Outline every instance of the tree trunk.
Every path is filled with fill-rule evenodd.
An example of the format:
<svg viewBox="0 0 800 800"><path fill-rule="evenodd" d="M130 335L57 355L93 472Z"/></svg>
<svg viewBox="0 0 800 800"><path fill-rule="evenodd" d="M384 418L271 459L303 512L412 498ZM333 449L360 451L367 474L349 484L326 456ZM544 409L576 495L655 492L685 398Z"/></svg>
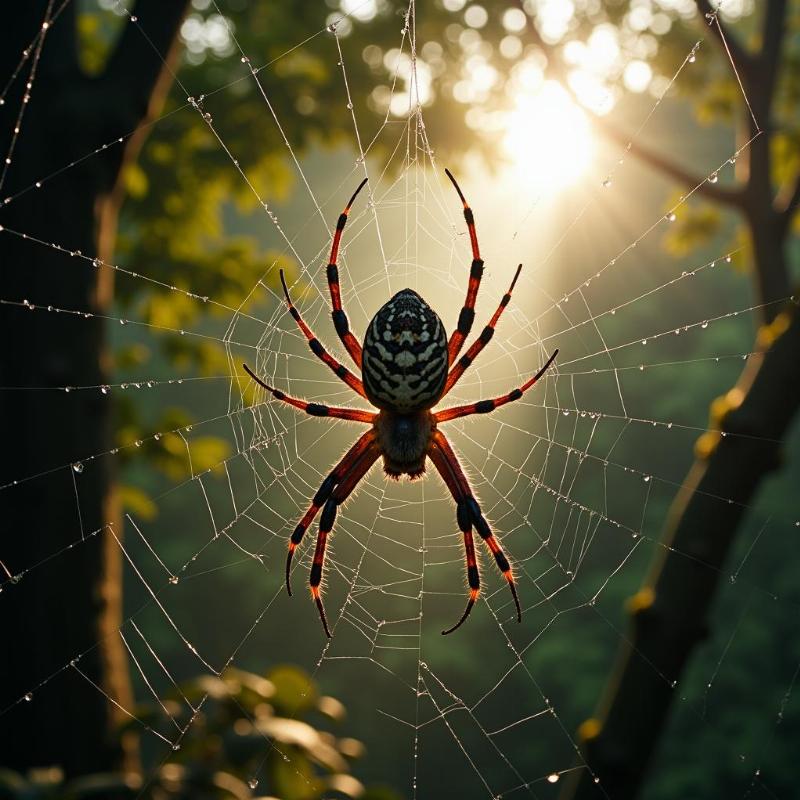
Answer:
<svg viewBox="0 0 800 800"><path fill-rule="evenodd" d="M675 689L695 645L707 634L709 610L737 529L763 479L779 464L781 443L800 405L800 313L793 303L759 332L759 346L765 351L752 357L737 386L712 405L712 427L697 441L697 459L671 510L663 540L664 546L648 580L629 604L633 631L623 645L597 717L584 723L580 731L585 759L599 782L597 786L588 770L577 771L564 787L562 798L572 800L605 797L624 800L637 796L666 718Z"/></svg>
<svg viewBox="0 0 800 800"><path fill-rule="evenodd" d="M0 331L5 348L0 366L0 386L24 388L0 392L0 436L5 454L0 471L0 484L20 482L0 491L0 514L4 527L0 559L16 580L4 582L0 605L4 644L0 651L0 710L12 706L0 719L0 764L18 771L58 764L68 777L135 765L135 746L120 739L117 729L124 716L108 697L130 709L132 702L125 652L117 633L122 617L122 556L108 529L121 536L121 517L114 485L114 458L86 458L112 449L111 401L99 388L110 380L105 320L57 312L56 308L108 315L112 296L112 270L92 265L91 258L111 259L119 194L116 189L122 164L135 155L140 136L114 141L132 132L164 97L164 64L129 22L103 77L89 78L81 72L76 56L75 3L67 3L41 39L41 55L1 195L11 199L0 208L0 260L3 272L2 300L28 303L36 308L0 305ZM35 39L52 4L39 0L23 3L6 18L0 36L0 74L10 77L23 50ZM137 3L135 10L156 47L168 57L186 3L159 4L153 0ZM0 112L0 152L5 159L37 49L37 43ZM47 245L23 239L22 233L82 254L72 257ZM98 388L63 392L62 386ZM91 154L108 142L107 150Z"/></svg>

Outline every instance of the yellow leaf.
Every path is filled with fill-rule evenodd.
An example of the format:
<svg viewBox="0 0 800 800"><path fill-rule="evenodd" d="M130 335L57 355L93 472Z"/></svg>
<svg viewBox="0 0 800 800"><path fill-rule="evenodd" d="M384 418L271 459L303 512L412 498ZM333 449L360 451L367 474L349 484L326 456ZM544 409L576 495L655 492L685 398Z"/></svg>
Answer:
<svg viewBox="0 0 800 800"><path fill-rule="evenodd" d="M158 508L149 495L139 488L128 484L122 484L119 488L120 500L125 511L129 511L134 515L148 521L153 520L158 514Z"/></svg>

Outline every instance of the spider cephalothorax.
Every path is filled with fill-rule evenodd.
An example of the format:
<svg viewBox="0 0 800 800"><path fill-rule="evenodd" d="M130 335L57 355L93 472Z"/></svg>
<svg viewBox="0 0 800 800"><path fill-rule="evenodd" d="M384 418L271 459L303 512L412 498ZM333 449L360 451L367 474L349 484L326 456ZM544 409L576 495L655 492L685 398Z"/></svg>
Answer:
<svg viewBox="0 0 800 800"><path fill-rule="evenodd" d="M305 336L313 353L350 387L380 410L376 413L348 408L338 408L296 399L268 385L244 364L246 372L277 399L314 416L339 418L369 424L371 428L359 438L323 482L290 538L286 567L286 585L291 595L290 576L293 556L309 525L322 509L309 583L327 636L331 636L321 598L320 586L328 535L332 529L338 509L380 456L386 473L395 479L407 474L412 479L422 476L427 458L432 461L456 502L456 518L463 535L470 595L459 623L442 633L451 633L466 620L478 596L480 582L472 532L474 528L487 546L510 586L519 622L521 611L510 564L492 533L454 451L437 424L461 417L488 412L518 399L537 382L553 362L559 350L555 350L538 372L521 386L500 397L434 412L429 410L448 393L492 337L499 317L509 301L521 268L520 264L508 289L486 327L464 355L456 359L472 327L475 303L483 269L472 212L453 176L446 170L463 204L473 257L466 298L455 330L448 340L440 318L415 291L406 288L392 297L377 313L366 331L363 348L350 331L348 319L342 307L337 262L339 244L350 208L367 179L363 180L338 219L327 270L334 326L349 355L362 371L363 382L328 353L294 307L281 270L281 278L289 311Z"/></svg>

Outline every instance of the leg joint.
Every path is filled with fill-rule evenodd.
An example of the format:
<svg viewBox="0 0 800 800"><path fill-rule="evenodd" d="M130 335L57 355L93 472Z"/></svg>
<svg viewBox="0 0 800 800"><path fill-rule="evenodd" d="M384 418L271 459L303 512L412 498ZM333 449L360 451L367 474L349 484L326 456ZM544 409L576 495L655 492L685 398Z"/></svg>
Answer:
<svg viewBox="0 0 800 800"><path fill-rule="evenodd" d="M329 533L333 527L337 511L338 503L333 498L329 498L326 502L321 515L319 526L321 533Z"/></svg>
<svg viewBox="0 0 800 800"><path fill-rule="evenodd" d="M340 337L349 333L349 323L344 310L339 309L332 312L332 320L337 333Z"/></svg>
<svg viewBox="0 0 800 800"><path fill-rule="evenodd" d="M459 528L464 533L471 531L472 527L472 519L469 507L468 506L467 501L460 501L457 505L457 517Z"/></svg>
<svg viewBox="0 0 800 800"><path fill-rule="evenodd" d="M475 313L474 309L464 306L459 315L457 328L459 332L465 335L470 332L474 319Z"/></svg>

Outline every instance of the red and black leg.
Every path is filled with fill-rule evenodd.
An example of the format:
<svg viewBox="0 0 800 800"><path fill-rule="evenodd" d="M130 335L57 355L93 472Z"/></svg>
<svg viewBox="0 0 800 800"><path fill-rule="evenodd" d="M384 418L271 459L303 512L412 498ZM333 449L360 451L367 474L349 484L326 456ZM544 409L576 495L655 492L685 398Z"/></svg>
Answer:
<svg viewBox="0 0 800 800"><path fill-rule="evenodd" d="M464 534L470 595L465 611L460 620L455 626L443 632L445 635L457 629L468 617L479 591L479 577L472 539L471 530L473 526L484 541L494 557L498 567L506 579L512 594L517 613L517 621L521 622L521 610L511 567L507 559L483 515L461 466L447 439L441 431L435 431L428 454L444 480L457 504L457 515L459 526Z"/></svg>
<svg viewBox="0 0 800 800"><path fill-rule="evenodd" d="M503 296L494 314L477 339L451 370L445 384L443 396L447 394L460 378L463 373L473 362L477 356L492 338L498 321L503 311L510 301L513 290L522 268L520 263L508 290Z"/></svg>
<svg viewBox="0 0 800 800"><path fill-rule="evenodd" d="M292 301L287 286L283 270L281 268L280 276L289 312L296 322L307 340L311 351L321 360L345 383L366 399L364 387L362 381L348 370L327 352L324 347L304 321Z"/></svg>
<svg viewBox="0 0 800 800"><path fill-rule="evenodd" d="M374 429L370 429L357 440L323 482L314 497L310 506L292 533L289 544L286 565L286 584L288 595L292 595L290 579L291 566L295 550L300 544L307 529L313 521L319 511L331 496L336 486L348 473L375 440L376 436Z"/></svg>
<svg viewBox="0 0 800 800"><path fill-rule="evenodd" d="M461 503L458 507L459 526L463 534L467 568L467 575L470 592L466 607L459 621L450 628L442 631L442 635L447 635L458 629L467 619L478 597L480 589L480 580L475 551L470 518L465 505Z"/></svg>
<svg viewBox="0 0 800 800"><path fill-rule="evenodd" d="M373 440L349 468L326 501L321 514L314 556L310 576L310 589L315 602L327 637L332 638L323 605L320 586L322 579L324 562L328 536L333 527L338 507L346 500L380 455L380 448Z"/></svg>
<svg viewBox="0 0 800 800"><path fill-rule="evenodd" d="M489 413L509 402L517 400L540 379L554 361L559 351L556 349L541 369L523 385L500 397L478 401L474 403L445 409L434 414L435 421L439 423L474 414Z"/></svg>
<svg viewBox="0 0 800 800"><path fill-rule="evenodd" d="M342 307L338 268L338 254L341 237L348 218L349 211L357 196L368 180L365 177L352 196L338 219L332 245L329 263L327 267L327 277L332 303L332 318L336 331L348 352L358 367L362 366L362 347L350 330L348 319Z"/></svg>
<svg viewBox="0 0 800 800"><path fill-rule="evenodd" d="M468 229L473 257L465 303L460 313L456 329L451 336L448 346L449 365L452 365L471 329L474 319L474 309L477 295L483 272L484 263L481 258L475 225L473 213L453 175L446 168L445 172L455 188L462 202L464 210L464 216Z"/></svg>
<svg viewBox="0 0 800 800"><path fill-rule="evenodd" d="M275 399L295 407L312 416L334 418L367 423L372 423L376 417L376 413L355 409L327 406L327 405L296 399L268 385L255 374L247 365L243 364L244 369L250 376L254 380L265 389L271 393Z"/></svg>

